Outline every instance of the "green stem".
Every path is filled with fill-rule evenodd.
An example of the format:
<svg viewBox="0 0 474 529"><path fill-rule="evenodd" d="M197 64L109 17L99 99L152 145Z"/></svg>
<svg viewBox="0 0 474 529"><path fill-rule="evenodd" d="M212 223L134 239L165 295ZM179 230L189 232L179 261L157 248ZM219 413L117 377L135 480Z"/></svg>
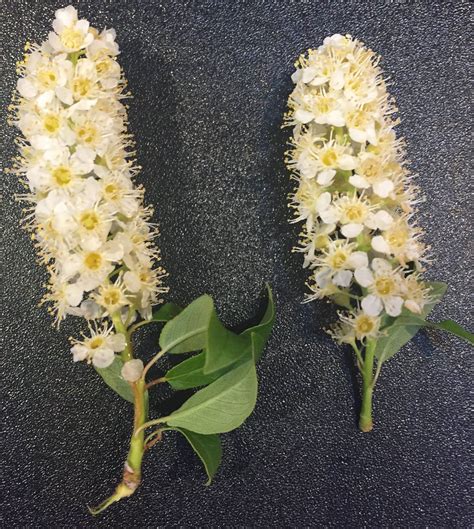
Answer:
<svg viewBox="0 0 474 529"><path fill-rule="evenodd" d="M122 481L117 487L114 494L108 498L95 509L89 509L92 514L96 515L103 511L114 503L133 494L140 484L141 480L141 468L144 451L144 430L140 428L147 422L147 413L145 399L145 395L146 389L144 380L141 379L136 382L131 384L134 395L134 427L130 442L130 446L124 470Z"/></svg>
<svg viewBox="0 0 474 529"><path fill-rule="evenodd" d="M116 312L111 315L112 322L115 328L116 332L123 334L126 340L126 345L124 350L122 351L121 356L122 361L125 362L133 358L133 352L131 339L130 334L127 329L121 318L120 312Z"/></svg>
<svg viewBox="0 0 474 529"><path fill-rule="evenodd" d="M368 432L373 429L372 410L373 382L373 377L374 355L376 344L376 340L369 340L366 345L364 361L363 367L361 372L362 376L362 402L360 414L359 427L361 431Z"/></svg>

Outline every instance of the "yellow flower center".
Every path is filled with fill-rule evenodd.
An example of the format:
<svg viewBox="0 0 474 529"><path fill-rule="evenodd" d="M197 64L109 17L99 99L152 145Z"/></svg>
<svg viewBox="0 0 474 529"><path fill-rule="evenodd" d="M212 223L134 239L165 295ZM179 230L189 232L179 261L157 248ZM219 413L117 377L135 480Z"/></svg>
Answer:
<svg viewBox="0 0 474 529"><path fill-rule="evenodd" d="M99 253L95 252L90 252L85 256L84 261L84 263L87 268L94 271L99 270L102 264L102 257Z"/></svg>
<svg viewBox="0 0 474 529"><path fill-rule="evenodd" d="M121 297L121 293L119 289L117 288L112 287L107 290L107 291L103 293L103 300L105 305L113 306L118 304L120 301Z"/></svg>
<svg viewBox="0 0 474 529"><path fill-rule="evenodd" d="M325 114L329 112L331 107L331 102L329 98L324 96L318 98L316 105L316 112L321 114Z"/></svg>
<svg viewBox="0 0 474 529"><path fill-rule="evenodd" d="M99 219L97 215L94 211L87 211L81 214L80 221L83 227L88 230L93 230L97 227L99 223Z"/></svg>
<svg viewBox="0 0 474 529"><path fill-rule="evenodd" d="M96 336L89 341L89 345L90 349L94 349L94 350L99 348L103 345L104 341L104 338L101 336Z"/></svg>
<svg viewBox="0 0 474 529"><path fill-rule="evenodd" d="M330 258L329 263L332 268L337 269L341 268L346 262L348 258L348 254L345 250L341 249L337 249L334 253Z"/></svg>
<svg viewBox="0 0 474 529"><path fill-rule="evenodd" d="M53 178L59 186L64 186L68 185L71 181L72 179L72 175L71 171L68 167L64 166L59 166L52 171L52 176Z"/></svg>
<svg viewBox="0 0 474 529"><path fill-rule="evenodd" d="M45 88L53 88L57 81L57 77L56 73L52 70L43 69L38 72L37 77L39 83Z"/></svg>
<svg viewBox="0 0 474 529"><path fill-rule="evenodd" d="M344 211L344 215L349 222L354 222L358 223L362 222L365 218L367 213L367 209L364 204L360 203L352 204L346 206Z"/></svg>
<svg viewBox="0 0 474 529"><path fill-rule="evenodd" d="M43 119L43 125L46 131L50 133L51 134L53 134L57 132L60 126L60 122L59 118L57 114L47 114Z"/></svg>
<svg viewBox="0 0 474 529"><path fill-rule="evenodd" d="M328 245L329 239L327 235L319 234L321 235L316 236L315 240L314 241L315 247L319 249L326 247Z"/></svg>
<svg viewBox="0 0 474 529"><path fill-rule="evenodd" d="M111 66L110 65L110 61L108 58L104 58L97 62L96 63L96 69L99 75L102 75L109 71Z"/></svg>
<svg viewBox="0 0 474 529"><path fill-rule="evenodd" d="M113 200L117 199L119 195L119 189L117 185L113 183L110 183L105 186L104 191L105 195L109 198Z"/></svg>
<svg viewBox="0 0 474 529"><path fill-rule="evenodd" d="M82 126L77 129L77 135L81 141L87 144L93 144L97 141L98 135L97 130L92 124L87 124Z"/></svg>
<svg viewBox="0 0 474 529"><path fill-rule="evenodd" d="M396 248L402 248L406 243L409 238L409 234L407 229L403 227L399 227L388 231L386 234L386 239L391 247Z"/></svg>
<svg viewBox="0 0 474 529"><path fill-rule="evenodd" d="M320 159L321 163L327 167L332 167L336 164L337 158L337 154L335 150L331 148L329 148L321 155Z"/></svg>
<svg viewBox="0 0 474 529"><path fill-rule="evenodd" d="M86 78L78 78L73 81L73 91L75 99L86 97L90 91L92 86L92 82Z"/></svg>
<svg viewBox="0 0 474 529"><path fill-rule="evenodd" d="M71 49L76 49L80 48L83 43L83 34L78 30L74 28L65 28L61 34L60 39L62 43L66 48Z"/></svg>
<svg viewBox="0 0 474 529"><path fill-rule="evenodd" d="M359 315L355 322L355 328L357 336L366 335L370 333L374 330L375 325L374 321L370 316L364 315Z"/></svg>
<svg viewBox="0 0 474 529"><path fill-rule="evenodd" d="M392 294L395 289L395 283L393 278L387 276L378 277L375 281L375 288L377 292L380 296L386 296Z"/></svg>

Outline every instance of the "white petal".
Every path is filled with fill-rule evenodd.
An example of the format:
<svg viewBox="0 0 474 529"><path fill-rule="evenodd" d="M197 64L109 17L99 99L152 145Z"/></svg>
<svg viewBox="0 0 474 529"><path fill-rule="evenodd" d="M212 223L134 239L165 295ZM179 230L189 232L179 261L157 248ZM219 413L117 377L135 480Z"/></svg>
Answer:
<svg viewBox="0 0 474 529"><path fill-rule="evenodd" d="M73 355L73 361L76 362L86 359L88 352L88 348L85 346L81 344L75 344L71 349L71 351Z"/></svg>
<svg viewBox="0 0 474 529"><path fill-rule="evenodd" d="M72 92L69 88L62 86L56 86L55 91L56 95L61 102L67 105L72 105L74 101L73 99Z"/></svg>
<svg viewBox="0 0 474 529"><path fill-rule="evenodd" d="M124 283L126 287L130 292L135 293L139 291L141 287L141 282L137 275L134 272L128 271L124 274L123 279Z"/></svg>
<svg viewBox="0 0 474 529"><path fill-rule="evenodd" d="M350 256L347 262L348 264L351 268L355 269L363 267L368 267L368 257L366 252L360 251L354 251Z"/></svg>
<svg viewBox="0 0 474 529"><path fill-rule="evenodd" d="M302 70L302 75L301 80L302 78L303 83L308 83L313 80L316 74L316 69L312 67L307 67Z"/></svg>
<svg viewBox="0 0 474 529"><path fill-rule="evenodd" d="M323 192L318 198L315 205L318 212L321 211L326 210L329 206L331 202L331 194L328 192Z"/></svg>
<svg viewBox="0 0 474 529"><path fill-rule="evenodd" d="M126 362L122 367L121 374L124 379L129 382L135 382L140 379L144 369L143 361L139 359L134 359Z"/></svg>
<svg viewBox="0 0 474 529"><path fill-rule="evenodd" d="M373 185L373 190L375 194L382 198L386 198L391 192L394 188L394 183L390 180L386 179L382 181L374 184Z"/></svg>
<svg viewBox="0 0 474 529"><path fill-rule="evenodd" d="M391 317L396 317L400 315L403 304L403 298L396 296L392 296L385 299L384 302L385 309L388 315L393 316Z"/></svg>
<svg viewBox="0 0 474 529"><path fill-rule="evenodd" d="M353 186L357 188L366 189L370 187L370 183L363 177L357 174L355 174L349 177L349 183Z"/></svg>
<svg viewBox="0 0 474 529"><path fill-rule="evenodd" d="M118 334L113 334L108 337L107 340L107 345L115 352L120 352L124 350L126 346L126 339L124 335L120 333L116 333Z"/></svg>
<svg viewBox="0 0 474 529"><path fill-rule="evenodd" d="M380 210L375 214L374 219L377 229L383 230L387 230L393 223L393 218L389 213L384 210Z"/></svg>
<svg viewBox="0 0 474 529"><path fill-rule="evenodd" d="M328 185L332 182L333 179L336 174L336 170L332 169L329 169L322 171L318 174L317 179L317 183L323 186Z"/></svg>
<svg viewBox="0 0 474 529"><path fill-rule="evenodd" d="M356 167L357 163L357 159L354 157L347 154L343 154L343 155L339 157L339 167L343 170L352 170Z"/></svg>
<svg viewBox="0 0 474 529"><path fill-rule="evenodd" d="M103 251L105 258L111 261L119 261L123 256L124 251L122 246L114 240L109 240L104 246Z"/></svg>
<svg viewBox="0 0 474 529"><path fill-rule="evenodd" d="M376 296L372 295L368 295L362 300L361 305L362 308L365 313L370 316L378 316L383 309L383 305L381 299Z"/></svg>
<svg viewBox="0 0 474 529"><path fill-rule="evenodd" d="M419 304L413 300L406 300L404 304L405 307L412 312L416 314L421 314L422 310Z"/></svg>
<svg viewBox="0 0 474 529"><path fill-rule="evenodd" d="M68 284L65 290L66 299L69 304L74 307L78 306L82 302L83 292L79 285L75 284Z"/></svg>
<svg viewBox="0 0 474 529"><path fill-rule="evenodd" d="M333 283L336 285L343 287L347 287L350 285L352 278L352 272L348 270L344 270L337 272L333 277Z"/></svg>
<svg viewBox="0 0 474 529"><path fill-rule="evenodd" d="M68 27L73 25L77 20L77 10L72 6L70 5L66 7L56 10L55 15L56 19L64 26Z"/></svg>
<svg viewBox="0 0 474 529"><path fill-rule="evenodd" d="M314 277L317 284L320 288L324 288L330 284L331 280L331 272L328 268L324 268L324 269L317 273Z"/></svg>
<svg viewBox="0 0 474 529"><path fill-rule="evenodd" d="M291 75L291 79L295 85L301 78L302 74L302 70L300 69L296 69L294 73Z"/></svg>
<svg viewBox="0 0 474 529"><path fill-rule="evenodd" d="M355 270L354 275L357 282L363 287L367 287L371 285L373 283L374 279L373 275L371 271L368 267L362 267Z"/></svg>
<svg viewBox="0 0 474 529"><path fill-rule="evenodd" d="M326 116L326 119L328 124L338 127L343 127L345 124L345 119L341 111L337 110L329 112Z"/></svg>
<svg viewBox="0 0 474 529"><path fill-rule="evenodd" d="M341 233L347 238L353 238L358 236L362 231L364 227L362 224L352 223L351 223L344 225L341 229Z"/></svg>
<svg viewBox="0 0 474 529"><path fill-rule="evenodd" d="M298 121L304 124L306 124L313 120L314 116L312 112L306 111L301 109L297 109L294 115L294 118Z"/></svg>
<svg viewBox="0 0 474 529"><path fill-rule="evenodd" d="M340 217L340 213L337 208L333 207L329 207L319 213L320 217L323 221L324 223L328 224L337 223Z"/></svg>
<svg viewBox="0 0 474 529"><path fill-rule="evenodd" d="M343 70L339 68L332 75L330 81L330 87L334 90L341 90L344 86L345 79L344 78L344 74Z"/></svg>
<svg viewBox="0 0 474 529"><path fill-rule="evenodd" d="M354 141L358 143L365 143L367 138L365 131L353 127L349 127L348 130L350 138Z"/></svg>
<svg viewBox="0 0 474 529"><path fill-rule="evenodd" d="M381 258L374 258L372 261L371 266L374 271L381 274L385 273L390 273L392 270L392 266L390 262L385 259Z"/></svg>
<svg viewBox="0 0 474 529"><path fill-rule="evenodd" d="M382 236L376 236L372 239L371 244L372 248L376 251L380 253L390 254L390 247Z"/></svg>
<svg viewBox="0 0 474 529"><path fill-rule="evenodd" d="M101 348L96 350L92 359L92 362L95 367L101 368L105 368L112 364L115 356L112 349L105 348Z"/></svg>
<svg viewBox="0 0 474 529"><path fill-rule="evenodd" d="M26 97L24 98L30 99L36 96L37 92L37 91L34 85L29 79L26 78L22 78L17 81L17 89L21 96Z"/></svg>

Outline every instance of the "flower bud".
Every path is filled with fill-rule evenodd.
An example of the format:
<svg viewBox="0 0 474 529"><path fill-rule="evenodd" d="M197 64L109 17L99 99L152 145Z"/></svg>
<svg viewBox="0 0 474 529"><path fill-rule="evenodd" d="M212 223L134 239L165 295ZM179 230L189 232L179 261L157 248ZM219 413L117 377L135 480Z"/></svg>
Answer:
<svg viewBox="0 0 474 529"><path fill-rule="evenodd" d="M144 365L141 359L133 359L126 362L122 367L121 374L124 379L129 382L135 382L140 379L144 369Z"/></svg>

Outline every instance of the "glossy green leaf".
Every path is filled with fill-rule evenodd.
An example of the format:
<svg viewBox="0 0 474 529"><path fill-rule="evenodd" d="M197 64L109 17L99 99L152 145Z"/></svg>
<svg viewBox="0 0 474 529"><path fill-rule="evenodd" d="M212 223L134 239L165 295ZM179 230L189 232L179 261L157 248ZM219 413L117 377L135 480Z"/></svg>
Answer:
<svg viewBox="0 0 474 529"><path fill-rule="evenodd" d="M399 316L393 326L396 327L400 326L403 327L413 327L417 330L423 327L433 328L449 332L470 343L474 343L474 335L452 320L444 320L438 323L430 322L414 314L412 315Z"/></svg>
<svg viewBox="0 0 474 529"><path fill-rule="evenodd" d="M175 427L170 427L166 428L163 428L163 431L170 430L174 430L180 432L187 440L203 464L208 477L206 485L210 485L215 474L222 460L222 450L220 438L218 434L205 435L190 431L183 428Z"/></svg>
<svg viewBox="0 0 474 529"><path fill-rule="evenodd" d="M201 350L206 346L207 338L207 333L212 315L214 311L214 305L211 297L207 295L203 295L195 300L190 304L179 314L167 323L162 330L159 341L161 349L166 349L169 353L176 354Z"/></svg>
<svg viewBox="0 0 474 529"><path fill-rule="evenodd" d="M222 373L219 371L209 374L204 374L203 369L205 361L205 351L183 361L168 371L164 378L175 390L183 390L206 385L217 379Z"/></svg>
<svg viewBox="0 0 474 529"><path fill-rule="evenodd" d="M181 427L202 434L210 434L228 432L240 426L251 413L255 406L257 395L257 378L253 361L248 361L223 375L206 387L200 390L192 396L177 410L167 417L161 420L174 427Z"/></svg>
<svg viewBox="0 0 474 529"><path fill-rule="evenodd" d="M410 313L405 310L402 315L395 319L393 323L383 331L387 334L378 339L375 351L375 355L380 363L388 360L392 357L407 343L412 339L419 330L420 326L402 324L398 324L401 318L409 317ZM427 317L434 307L440 300L446 291L447 285L441 282L431 282L427 283L431 288L431 295L433 298L432 302L426 304L422 314L422 320Z"/></svg>
<svg viewBox="0 0 474 529"><path fill-rule="evenodd" d="M106 368L95 368L97 372L103 379L108 386L124 399L132 403L134 402L134 397L132 389L128 382L123 379L121 375L121 370L123 366L123 362L117 355L112 364Z"/></svg>
<svg viewBox="0 0 474 529"><path fill-rule="evenodd" d="M242 332L241 336L251 336L251 349L255 364L260 358L266 343L271 333L275 319L275 309L272 291L269 285L267 284L268 301L266 310L262 319L258 325L249 328Z"/></svg>
<svg viewBox="0 0 474 529"><path fill-rule="evenodd" d="M163 305L156 311L152 315L151 321L164 322L168 322L182 312L183 308L171 302Z"/></svg>

